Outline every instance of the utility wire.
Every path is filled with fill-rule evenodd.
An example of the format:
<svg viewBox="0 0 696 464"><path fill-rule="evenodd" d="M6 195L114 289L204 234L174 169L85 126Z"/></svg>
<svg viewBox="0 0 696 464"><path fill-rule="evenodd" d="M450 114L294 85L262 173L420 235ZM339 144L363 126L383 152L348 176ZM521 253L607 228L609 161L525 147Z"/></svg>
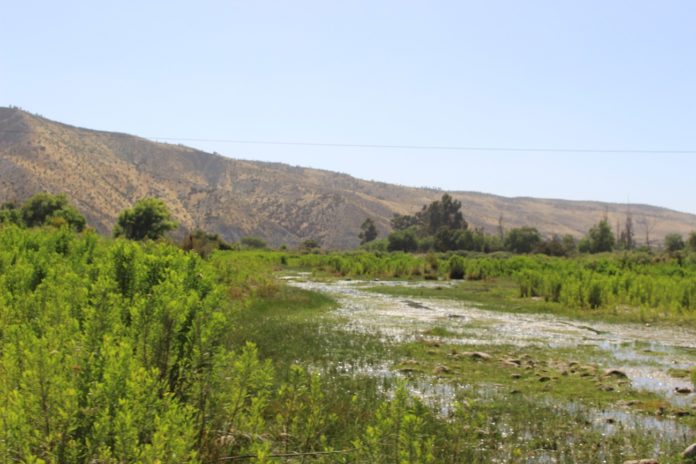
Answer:
<svg viewBox="0 0 696 464"><path fill-rule="evenodd" d="M342 148L396 149L407 150L430 150L453 151L508 152L545 153L569 153L622 154L696 154L696 150L650 149L574 148L562 147L558 148L540 147L507 147L473 146L423 145L360 144L311 142L274 141L226 139L189 138L137 136L146 139L157 141L180 142L224 143L235 144L260 145L295 146ZM0 133L28 133L31 131L21 130L0 130ZM110 135L125 136L133 136L128 134L114 133L109 133Z"/></svg>

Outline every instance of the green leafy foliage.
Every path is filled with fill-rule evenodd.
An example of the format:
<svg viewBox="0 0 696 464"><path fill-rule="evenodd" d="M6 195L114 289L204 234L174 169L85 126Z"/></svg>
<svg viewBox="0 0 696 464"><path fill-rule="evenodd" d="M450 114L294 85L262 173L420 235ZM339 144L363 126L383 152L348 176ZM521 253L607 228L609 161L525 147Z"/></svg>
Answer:
<svg viewBox="0 0 696 464"><path fill-rule="evenodd" d="M46 225L51 225L57 227L66 226L77 231L82 231L86 224L85 218L79 212L76 208L69 203L67 196L62 194L54 195L47 193L38 193L31 197L19 207L13 203L4 203L0 209L0 223L7 223L19 225L27 227L38 227Z"/></svg>
<svg viewBox="0 0 696 464"><path fill-rule="evenodd" d="M305 240L300 243L300 249L306 251L315 251L320 249L321 247L321 240L317 239L310 238Z"/></svg>
<svg viewBox="0 0 696 464"><path fill-rule="evenodd" d="M21 224L21 214L20 210L17 205L13 202L5 202L0 207L0 224Z"/></svg>
<svg viewBox="0 0 696 464"><path fill-rule="evenodd" d="M528 253L536 250L541 240L539 233L534 228L527 228L513 229L504 242L502 236L495 236L487 233L481 228L470 229L461 211L462 203L454 199L449 194L444 194L441 199L423 206L421 210L414 215L405 215L395 214L390 223L394 230L388 237L387 250L392 251L421 252L437 251L441 252L454 251L476 251L489 253L506 249L520 253Z"/></svg>
<svg viewBox="0 0 696 464"><path fill-rule="evenodd" d="M431 235L437 233L442 227L455 230L460 229L466 229L468 225L461 212L461 202L452 198L449 194L444 194L442 198L422 207L421 211L416 214L419 223L423 228L425 232Z"/></svg>
<svg viewBox="0 0 696 464"><path fill-rule="evenodd" d="M194 431L190 426L193 408L180 396L185 385L181 367L190 364L186 352L203 341L193 329L196 322L211 315L221 303L221 293L202 283L186 277L197 270L188 262L192 258L172 248L159 248L146 252L133 244L118 241L111 249L105 248L94 234L74 235L66 230L51 232L31 231L6 227L0 233L3 252L0 256L0 285L4 299L0 315L2 321L0 367L3 382L0 391L2 416L9 419L2 424L4 436L12 435L12 441L0 441L0 455L19 461L73 462L192 461L196 460ZM177 275L178 286L166 280Z"/></svg>
<svg viewBox="0 0 696 464"><path fill-rule="evenodd" d="M412 216L395 214L391 222L394 231L388 237L388 251L405 251L410 252L421 251L425 252L434 250L441 251L471 249L475 247L473 234L467 230L468 225L461 212L461 202L452 198L449 194L444 194L442 198L422 207L421 211Z"/></svg>
<svg viewBox="0 0 696 464"><path fill-rule="evenodd" d="M603 218L589 230L587 235L581 241L579 245L579 251L584 252L595 253L612 252L616 244L614 235L608 222L607 218Z"/></svg>
<svg viewBox="0 0 696 464"><path fill-rule="evenodd" d="M670 233L665 236L664 241L664 245L666 250L670 252L676 252L684 249L686 245L681 235L676 233Z"/></svg>
<svg viewBox="0 0 696 464"><path fill-rule="evenodd" d="M679 265L679 260L662 263L642 262L642 255L636 254L617 257L608 257L597 259L582 259L572 260L541 258L529 259L520 270L515 271L511 261L503 267L498 267L496 272L512 276L518 280L521 297L543 297L546 301L557 302L566 307L591 309L604 308L626 311L631 308L639 308L644 315L651 314L651 318L663 318L689 314L696 308L696 267Z"/></svg>
<svg viewBox="0 0 696 464"><path fill-rule="evenodd" d="M419 220L416 216L410 215L403 215L395 213L390 221L390 224L395 231L404 230L419 224Z"/></svg>
<svg viewBox="0 0 696 464"><path fill-rule="evenodd" d="M696 231L692 231L689 235L688 240L688 246L691 251L696 252Z"/></svg>
<svg viewBox="0 0 696 464"><path fill-rule="evenodd" d="M132 207L121 212L118 217L116 225L114 229L114 236L118 237L122 236L131 240L144 240L146 239L155 240L161 237L167 232L176 228L177 224L172 220L170 211L162 200L155 198L144 198L137 201Z"/></svg>
<svg viewBox="0 0 696 464"><path fill-rule="evenodd" d="M390 234L388 238L388 243L387 247L388 251L398 251L413 252L418 250L418 241L415 230L413 228L405 230L397 231Z"/></svg>
<svg viewBox="0 0 696 464"><path fill-rule="evenodd" d="M435 462L434 449L434 438L425 434L427 410L420 402L408 396L405 385L401 384L397 387L393 399L381 405L376 414L376 423L368 427L363 437L356 442L360 457L364 462L383 463L416 464L425 464Z"/></svg>
<svg viewBox="0 0 696 464"><path fill-rule="evenodd" d="M558 303L567 308L586 309L612 309L618 313L638 313L651 320L688 318L696 314L696 262L666 255L659 259L648 254L636 251L617 255L580 255L572 259L542 255L474 254L450 255L446 254L421 256L404 253L376 254L363 252L286 258L290 265L341 276L391 278L457 278L461 275L468 280L479 280L505 278L516 284L521 298L540 298L547 302Z"/></svg>
<svg viewBox="0 0 696 464"><path fill-rule="evenodd" d="M561 236L555 234L550 239L542 241L536 248L539 253L545 254L551 256L560 256L569 257L573 255L577 252L577 244L576 240L572 235L568 234Z"/></svg>
<svg viewBox="0 0 696 464"><path fill-rule="evenodd" d="M367 218L361 225L361 230L359 234L360 242L361 245L371 242L377 238L378 234L375 223L371 218Z"/></svg>
<svg viewBox="0 0 696 464"><path fill-rule="evenodd" d="M231 336L236 315L256 302L282 295L277 304L290 304L292 296L283 292L270 273L281 261L279 253L259 252L213 253L210 263L165 243L102 240L92 232L76 234L67 229L30 230L8 225L0 229L0 381L0 459L7 462L104 463L214 462L234 456L251 456L261 462L283 453L305 455L307 461L320 462L338 446L345 448L360 439L376 417L373 413L350 419L351 409L366 410L344 401L341 416L321 377L296 365L281 379L270 360L263 360L254 344L235 345ZM399 449L414 462L429 454L432 438L427 438L418 411L410 411L403 427L395 430L403 443ZM313 299L301 299L297 308L310 304ZM357 456L361 448L346 451Z"/></svg>
<svg viewBox="0 0 696 464"><path fill-rule="evenodd" d="M268 247L268 244L262 239L258 237L247 236L240 239L240 244L243 248L248 249L264 249Z"/></svg>
<svg viewBox="0 0 696 464"><path fill-rule="evenodd" d="M505 248L510 251L517 253L529 253L537 249L537 248L542 242L541 237L537 229L532 227L513 228L508 232L505 238Z"/></svg>
<svg viewBox="0 0 696 464"><path fill-rule="evenodd" d="M232 247L227 243L217 234L211 233L198 229L191 233L190 232L181 245L182 249L189 251L194 251L204 258L209 257L215 250L228 250Z"/></svg>
<svg viewBox="0 0 696 464"><path fill-rule="evenodd" d="M368 388L351 376L331 385L320 372L296 365L280 366L277 358L296 360L303 349L319 359L332 360L320 341L278 323L277 318L297 319L314 304L327 305L327 297L282 286L271 273L282 265L342 275L451 278L484 279L502 276L519 279L522 297L536 296L589 309L633 302L663 311L692 312L696 301L696 269L690 264L678 265L675 260L655 264L641 254L612 257L596 256L567 260L541 256L413 255L402 253L303 254L263 251L213 252L208 260L165 243L104 240L89 231L78 234L67 228L24 229L7 223L0 230L0 459L4 462L105 463L217 462L231 458L267 463L284 456L288 462L373 462L377 463L486 462L487 451L479 451L480 430L488 427L486 450L496 449L496 421L468 406L455 404L452 417L440 418L430 408L407 393L407 385L393 387L375 382ZM279 344L286 353L270 360L262 356L278 350ZM256 322L239 330L240 315ZM295 351L277 342L280 337L291 341ZM351 343L363 349L366 344L351 339ZM242 341L259 340L259 347Z"/></svg>
<svg viewBox="0 0 696 464"><path fill-rule="evenodd" d="M463 279L465 275L465 267L466 267L465 263L464 258L454 255L449 260L449 277L452 279Z"/></svg>

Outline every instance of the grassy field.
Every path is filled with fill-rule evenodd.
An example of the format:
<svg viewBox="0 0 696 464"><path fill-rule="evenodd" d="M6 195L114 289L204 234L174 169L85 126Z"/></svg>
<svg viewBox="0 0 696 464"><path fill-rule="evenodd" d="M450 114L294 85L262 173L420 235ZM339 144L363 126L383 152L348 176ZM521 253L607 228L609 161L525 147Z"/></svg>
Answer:
<svg viewBox="0 0 696 464"><path fill-rule="evenodd" d="M662 463L679 462L678 454L693 434L692 419L656 395L633 389L622 375L606 375L591 349L521 348L506 344L462 347L447 326L432 327L413 339L390 338L351 326L350 313L340 312L340 299L288 285L280 276L303 271L318 279L354 278L427 279L447 278L454 263L452 257L360 254L304 255L257 251L216 253L206 260L165 243L135 243L53 228L29 230L9 226L0 228L0 458L1 462L222 462L226 461L307 463L620 462L631 458L659 456ZM470 280L452 289L381 289L395 294L472 301L504 311L539 311L610 319L610 305L566 308L562 302L543 302L520 291L525 282L520 272L542 266L578 266L585 272L586 263L512 257L472 258L463 265ZM639 275L667 275L675 263L656 264L631 270ZM664 298L659 307L646 313L672 315L659 320L680 320ZM693 276L688 267L677 283L685 286ZM675 374L688 377L692 372L683 369Z"/></svg>
<svg viewBox="0 0 696 464"><path fill-rule="evenodd" d="M696 325L696 258L691 255L653 255L643 252L626 252L617 254L583 255L573 258L558 258L541 255L524 256L503 254L485 255L472 254L467 256L436 254L417 256L400 253L381 255L358 253L292 256L284 259L292 268L311 270L317 278L339 278L417 280L449 280L455 275L465 282L453 289L435 290L431 289L419 290L417 296L437 296L480 302L507 310L545 312L625 322L648 322ZM406 294L412 290L385 289L380 291Z"/></svg>

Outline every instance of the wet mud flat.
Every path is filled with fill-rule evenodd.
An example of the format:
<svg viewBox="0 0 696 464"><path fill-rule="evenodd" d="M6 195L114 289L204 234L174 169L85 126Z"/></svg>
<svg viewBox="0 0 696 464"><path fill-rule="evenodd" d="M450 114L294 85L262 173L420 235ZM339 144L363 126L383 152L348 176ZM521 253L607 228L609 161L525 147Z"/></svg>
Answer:
<svg viewBox="0 0 696 464"><path fill-rule="evenodd" d="M696 412L696 398L690 378L680 374L696 367L696 330L682 327L656 327L637 324L623 324L579 321L547 314L520 314L487 309L475 303L433 298L405 297L381 294L366 289L378 286L402 286L433 287L453 285L449 282L348 281L317 282L301 277L287 279L291 285L328 294L340 302L335 317L347 332L374 334L387 342L407 346L406 356L392 361L390 365L351 367L379 376L401 376L409 378L412 391L445 415L451 413L452 404L464 393L497 402L506 402L533 393L534 402L556 410L576 427L586 427L606 437L629 433L643 434L646 438L646 451L659 454L667 451L662 444L678 442L680 446L696 439L693 417ZM596 401L572 401L572 393L554 394L555 384L573 389L580 382L611 393L619 399L625 390L626 398L612 403L600 396L601 404ZM513 431L519 424L505 424L504 419L498 425L516 440L528 440L531 432ZM525 462L560 462L552 451Z"/></svg>

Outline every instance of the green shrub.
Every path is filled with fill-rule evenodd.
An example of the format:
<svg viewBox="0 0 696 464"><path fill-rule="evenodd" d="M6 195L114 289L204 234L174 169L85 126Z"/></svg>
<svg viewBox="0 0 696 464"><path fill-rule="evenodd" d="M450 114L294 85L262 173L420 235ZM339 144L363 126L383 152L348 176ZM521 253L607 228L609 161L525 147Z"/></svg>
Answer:
<svg viewBox="0 0 696 464"><path fill-rule="evenodd" d="M591 309L595 309L601 307L603 302L603 290L601 284L597 282L592 282L589 287L587 301Z"/></svg>
<svg viewBox="0 0 696 464"><path fill-rule="evenodd" d="M18 213L19 223L28 227L36 227L44 225L51 225L57 227L65 225L77 231L82 231L86 224L85 218L70 204L66 196L62 194L58 195L52 195L48 193L38 193L29 198L21 207ZM5 212L4 217L4 221L17 222L17 215L13 209L4 207Z"/></svg>
<svg viewBox="0 0 696 464"><path fill-rule="evenodd" d="M449 277L452 279L463 279L465 275L465 262L463 258L455 255L449 259Z"/></svg>
<svg viewBox="0 0 696 464"><path fill-rule="evenodd" d="M166 233L176 228L177 224L172 218L169 209L163 201L157 198L144 198L137 201L132 208L125 209L119 214L113 233L115 237L124 237L130 240L155 240L161 237Z"/></svg>
<svg viewBox="0 0 696 464"><path fill-rule="evenodd" d="M240 241L241 246L245 249L263 249L267 248L267 244L262 238L256 237L247 236L241 238Z"/></svg>

